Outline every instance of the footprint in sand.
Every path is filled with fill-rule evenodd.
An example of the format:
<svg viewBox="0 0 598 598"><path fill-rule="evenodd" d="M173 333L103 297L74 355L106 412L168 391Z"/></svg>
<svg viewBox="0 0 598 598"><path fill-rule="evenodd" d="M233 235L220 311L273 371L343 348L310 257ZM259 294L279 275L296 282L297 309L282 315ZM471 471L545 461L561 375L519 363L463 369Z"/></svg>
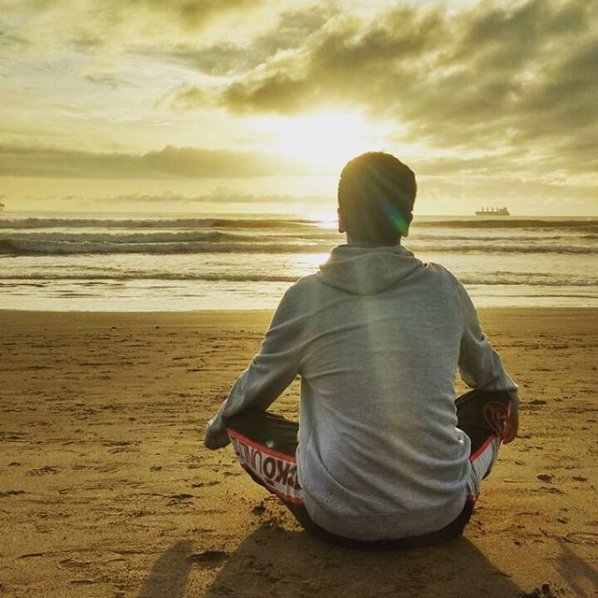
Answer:
<svg viewBox="0 0 598 598"><path fill-rule="evenodd" d="M197 553L193 554L188 557L188 561L194 563L198 563L210 566L215 566L220 564L228 558L228 554L226 552L215 550L208 550L201 553Z"/></svg>
<svg viewBox="0 0 598 598"><path fill-rule="evenodd" d="M50 466L43 466L42 468L30 470L26 473L31 476L37 476L41 475L54 474L58 473L58 468Z"/></svg>
<svg viewBox="0 0 598 598"><path fill-rule="evenodd" d="M92 585L96 583L94 580L88 579L81 579L77 580L71 580L70 583L72 585Z"/></svg>
<svg viewBox="0 0 598 598"><path fill-rule="evenodd" d="M537 474L537 479L542 481L545 482L551 482L553 478L553 476L549 474L539 474L538 476Z"/></svg>
<svg viewBox="0 0 598 598"><path fill-rule="evenodd" d="M262 504L258 504L260 505L256 505L252 510L252 513L255 515L260 516L266 513L266 507Z"/></svg>
<svg viewBox="0 0 598 598"><path fill-rule="evenodd" d="M185 505L189 504L188 500L189 501L196 497L190 494L186 494L182 494L170 495L167 497L171 499L167 504L167 506L174 506Z"/></svg>
<svg viewBox="0 0 598 598"><path fill-rule="evenodd" d="M592 545L598 545L598 533L594 532L572 532L562 537L567 542L575 544Z"/></svg>
<svg viewBox="0 0 598 598"><path fill-rule="evenodd" d="M10 490L6 491L0 492L0 497L16 496L17 495L25 494L25 490Z"/></svg>
<svg viewBox="0 0 598 598"><path fill-rule="evenodd" d="M86 561L79 561L71 559L64 559L58 562L61 567L75 569L84 569L90 566L92 562Z"/></svg>

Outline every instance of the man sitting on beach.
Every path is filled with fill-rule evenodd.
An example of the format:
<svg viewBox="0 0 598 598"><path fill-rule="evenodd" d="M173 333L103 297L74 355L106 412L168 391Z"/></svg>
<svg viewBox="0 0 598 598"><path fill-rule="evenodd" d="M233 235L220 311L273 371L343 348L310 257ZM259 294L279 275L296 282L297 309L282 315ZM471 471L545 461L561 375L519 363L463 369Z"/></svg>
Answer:
<svg viewBox="0 0 598 598"><path fill-rule="evenodd" d="M514 440L518 427L517 386L503 368L501 360L481 330L473 304L461 283L441 265L423 263L399 243L408 232L416 193L415 175L408 167L389 154L373 152L352 159L342 171L338 188L339 232L346 233L347 244L336 247L318 273L302 278L284 294L258 354L234 385L218 413L208 424L204 444L214 450L231 442L242 465L256 482L281 498L305 529L329 541L353 545L410 547L435 544L460 534L471 514L484 477L491 471L501 443ZM298 374L301 378L300 425L265 411ZM456 399L454 381L457 369L472 391Z"/></svg>

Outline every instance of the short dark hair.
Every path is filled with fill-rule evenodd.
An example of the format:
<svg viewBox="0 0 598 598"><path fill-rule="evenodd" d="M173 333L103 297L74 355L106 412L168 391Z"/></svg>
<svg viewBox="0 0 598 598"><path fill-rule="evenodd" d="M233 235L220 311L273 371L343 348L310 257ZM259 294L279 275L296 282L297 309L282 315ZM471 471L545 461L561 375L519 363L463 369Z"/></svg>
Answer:
<svg viewBox="0 0 598 598"><path fill-rule="evenodd" d="M338 200L340 213L347 232L352 241L382 244L395 244L401 236L405 236L412 219L412 212L417 190L415 175L410 168L392 155L381 152L368 152L349 161L341 172L338 187Z"/></svg>

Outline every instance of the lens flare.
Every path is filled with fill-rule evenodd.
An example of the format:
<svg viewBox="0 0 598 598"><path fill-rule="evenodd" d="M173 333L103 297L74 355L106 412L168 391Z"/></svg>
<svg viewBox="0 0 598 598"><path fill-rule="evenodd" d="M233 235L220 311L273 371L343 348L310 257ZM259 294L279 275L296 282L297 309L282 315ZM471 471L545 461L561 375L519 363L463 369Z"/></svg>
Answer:
<svg viewBox="0 0 598 598"><path fill-rule="evenodd" d="M383 210L393 225L400 233L404 237L408 236L409 228L409 224L403 215L400 214L395 207L391 205L388 201L382 199L382 206Z"/></svg>

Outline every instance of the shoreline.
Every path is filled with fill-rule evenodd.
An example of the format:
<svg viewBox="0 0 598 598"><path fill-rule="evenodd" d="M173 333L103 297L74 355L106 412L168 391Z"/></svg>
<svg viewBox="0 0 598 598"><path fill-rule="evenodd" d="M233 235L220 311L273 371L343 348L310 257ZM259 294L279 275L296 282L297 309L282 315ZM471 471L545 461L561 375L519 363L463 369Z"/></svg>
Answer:
<svg viewBox="0 0 598 598"><path fill-rule="evenodd" d="M435 548L404 552L369 553L325 545L302 532L278 501L252 482L237 463L231 448L214 452L202 448L203 429L236 379L258 349L273 310L248 311L146 312L46 312L0 311L0 525L11 531L0 538L0 594L23 598L35 595L62 598L85 596L233 596L282 595L294 598L316 595L396 595L515 598L548 584L555 597L592 595L595 584L597 534L593 500L598 484L597 451L591 438L597 424L595 348L598 344L598 310L590 308L480 308L481 324L521 388L521 428L518 440L502 448L496 468L485 482L476 511L462 539ZM274 412L296 419L300 387L295 381L272 407Z"/></svg>
<svg viewBox="0 0 598 598"><path fill-rule="evenodd" d="M271 309L247 310L215 310L132 312L92 311L54 311L4 310L0 309L0 328L11 327L11 322L26 320L32 323L43 323L47 325L59 325L77 322L82 324L102 326L110 321L140 325L156 323L173 325L194 323L199 326L234 328L250 326L255 333L265 333L275 310ZM598 320L598 308L588 307L519 307L515 308L488 307L477 309L478 316L485 332L491 337L497 329L504 333L512 326L531 326L536 332L544 327L548 329L560 329L564 320L585 320L590 330ZM509 324L506 331L503 326L506 319ZM509 332L516 333L516 329Z"/></svg>
<svg viewBox="0 0 598 598"><path fill-rule="evenodd" d="M250 328L253 334L264 335L274 313L275 309L245 310L216 310L135 312L116 312L46 311L0 310L0 329L9 330L13 325L19 327L23 321L33 324L57 328L67 328L72 325L102 327L108 324L127 325L137 327L171 325L176 327L189 325L228 330L238 328L243 332ZM562 329L564 321L575 322L585 322L583 327L592 329L598 320L598 308L586 307L567 308L563 307L528 307L510 308L489 307L476 309L484 331L492 341L496 333L515 335L522 329L539 333L543 330L557 333Z"/></svg>
<svg viewBox="0 0 598 598"><path fill-rule="evenodd" d="M67 314L94 315L107 316L111 315L124 316L133 316L170 315L184 317L188 315L195 315L208 314L212 315L221 314L241 315L246 314L253 314L274 313L274 308L242 309L212 309L178 310L171 311L163 310L144 311L146 310L132 311L90 310L41 310L0 308L0 314L54 314L58 315ZM520 313L526 311L531 313L536 312L544 313L569 311L574 312L584 312L593 311L598 313L598 307L584 306L556 306L550 307L540 306L536 307L522 306L504 307L493 306L476 308L479 314L498 312L506 314L514 312Z"/></svg>

